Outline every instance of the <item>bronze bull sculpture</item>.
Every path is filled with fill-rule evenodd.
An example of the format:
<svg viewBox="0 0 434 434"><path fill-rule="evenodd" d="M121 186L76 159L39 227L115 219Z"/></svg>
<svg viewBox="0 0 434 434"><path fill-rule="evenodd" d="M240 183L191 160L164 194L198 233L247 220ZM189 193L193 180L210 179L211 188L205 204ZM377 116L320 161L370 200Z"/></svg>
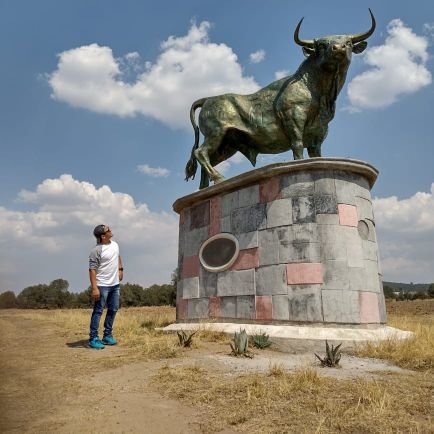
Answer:
<svg viewBox="0 0 434 434"><path fill-rule="evenodd" d="M371 19L371 28L367 32L351 35L335 35L312 40L300 40L299 33L303 18L299 22L294 33L294 42L301 46L306 58L294 74L278 80L253 94L247 95L227 94L199 99L192 104L190 111L190 117L195 133L195 140L190 159L185 167L186 179L194 178L197 168L197 162L201 163L201 174L200 189L207 187L210 179L216 183L222 181L224 177L213 167L240 151L255 166L258 153L274 154L292 150L294 159L303 159L303 149L307 147L308 157L321 157L321 145L328 133L328 124L334 117L337 97L344 84L353 53L362 53L367 46L366 39L373 34L376 24L374 16L369 8ZM201 108L198 127L195 121L195 110ZM199 148L199 128L205 139Z"/></svg>

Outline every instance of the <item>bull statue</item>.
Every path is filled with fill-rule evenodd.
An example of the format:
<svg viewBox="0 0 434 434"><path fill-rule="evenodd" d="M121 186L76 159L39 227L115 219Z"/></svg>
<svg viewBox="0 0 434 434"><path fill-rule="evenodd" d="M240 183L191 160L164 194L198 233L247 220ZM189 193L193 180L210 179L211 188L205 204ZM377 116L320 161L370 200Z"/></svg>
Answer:
<svg viewBox="0 0 434 434"><path fill-rule="evenodd" d="M197 161L201 164L200 189L207 187L210 179L215 183L222 181L224 177L213 167L240 151L255 167L258 153L275 154L292 150L294 159L303 159L303 149L307 147L308 157L321 157L321 143L327 136L328 124L334 117L337 97L344 84L353 53L362 53L367 46L366 39L373 34L377 23L370 8L371 28L367 32L351 35L336 35L310 40L303 40L298 37L303 18L299 21L294 33L294 42L300 45L306 58L294 74L275 81L257 92L249 95L226 94L199 99L192 104L190 111L190 117L195 133L195 140L190 158L185 168L186 180L193 179L197 170ZM198 127L195 120L195 111L201 107ZM205 139L199 148L199 128Z"/></svg>

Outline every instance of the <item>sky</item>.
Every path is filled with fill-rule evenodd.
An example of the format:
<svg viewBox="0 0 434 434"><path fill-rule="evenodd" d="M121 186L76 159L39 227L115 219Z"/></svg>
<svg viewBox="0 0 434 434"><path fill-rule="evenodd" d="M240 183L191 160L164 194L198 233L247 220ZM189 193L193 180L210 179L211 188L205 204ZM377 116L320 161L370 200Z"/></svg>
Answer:
<svg viewBox="0 0 434 434"><path fill-rule="evenodd" d="M359 33L370 29L369 6L377 19L376 31L368 40L368 49L353 57L345 85L338 98L335 119L330 123L328 136L322 146L323 156L360 159L374 165L380 173L372 192L383 274L385 281L424 283L434 282L434 4L431 0L350 2L341 0L298 2L278 0L212 0L154 1L75 0L67 3L54 0L0 0L0 46L2 57L0 77L0 292L11 290L17 293L28 286L61 278L68 280L71 291L78 292L88 288L88 255L95 242L91 232L98 223L109 224L120 246L125 269L125 281L147 286L169 282L177 261L178 217L171 208L176 199L198 190L200 176L188 183L184 181L184 169L195 140L188 113L194 99L229 92L249 94L296 70L304 58L301 48L293 42L293 31L303 16L300 38L312 39L327 35ZM219 168L227 178L253 169L245 158L237 154ZM259 156L257 167L293 159L291 152L270 156Z"/></svg>

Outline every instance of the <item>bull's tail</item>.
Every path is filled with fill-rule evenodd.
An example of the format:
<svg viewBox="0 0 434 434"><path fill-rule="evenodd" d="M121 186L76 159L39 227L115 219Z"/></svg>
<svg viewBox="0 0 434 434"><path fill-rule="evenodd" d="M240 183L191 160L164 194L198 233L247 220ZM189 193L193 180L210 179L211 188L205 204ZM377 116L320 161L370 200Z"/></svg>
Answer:
<svg viewBox="0 0 434 434"><path fill-rule="evenodd" d="M197 169L197 160L194 152L199 146L199 128L195 120L195 113L196 109L202 107L205 102L207 98L203 98L194 102L191 107L190 112L190 118L194 131L195 135L195 139L193 147L191 152L191 156L186 165L185 172L186 177L185 179L187 182L190 178L194 179Z"/></svg>

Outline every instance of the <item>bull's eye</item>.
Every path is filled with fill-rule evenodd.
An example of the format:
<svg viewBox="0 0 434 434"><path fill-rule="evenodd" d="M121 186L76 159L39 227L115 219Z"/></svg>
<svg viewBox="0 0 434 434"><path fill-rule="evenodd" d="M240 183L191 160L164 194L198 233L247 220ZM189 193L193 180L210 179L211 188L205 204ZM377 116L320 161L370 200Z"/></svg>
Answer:
<svg viewBox="0 0 434 434"><path fill-rule="evenodd" d="M203 267L207 270L213 272L219 272L230 268L237 258L239 253L239 248L238 241L232 234L226 233L220 233L206 240L201 247L199 253L199 259Z"/></svg>

